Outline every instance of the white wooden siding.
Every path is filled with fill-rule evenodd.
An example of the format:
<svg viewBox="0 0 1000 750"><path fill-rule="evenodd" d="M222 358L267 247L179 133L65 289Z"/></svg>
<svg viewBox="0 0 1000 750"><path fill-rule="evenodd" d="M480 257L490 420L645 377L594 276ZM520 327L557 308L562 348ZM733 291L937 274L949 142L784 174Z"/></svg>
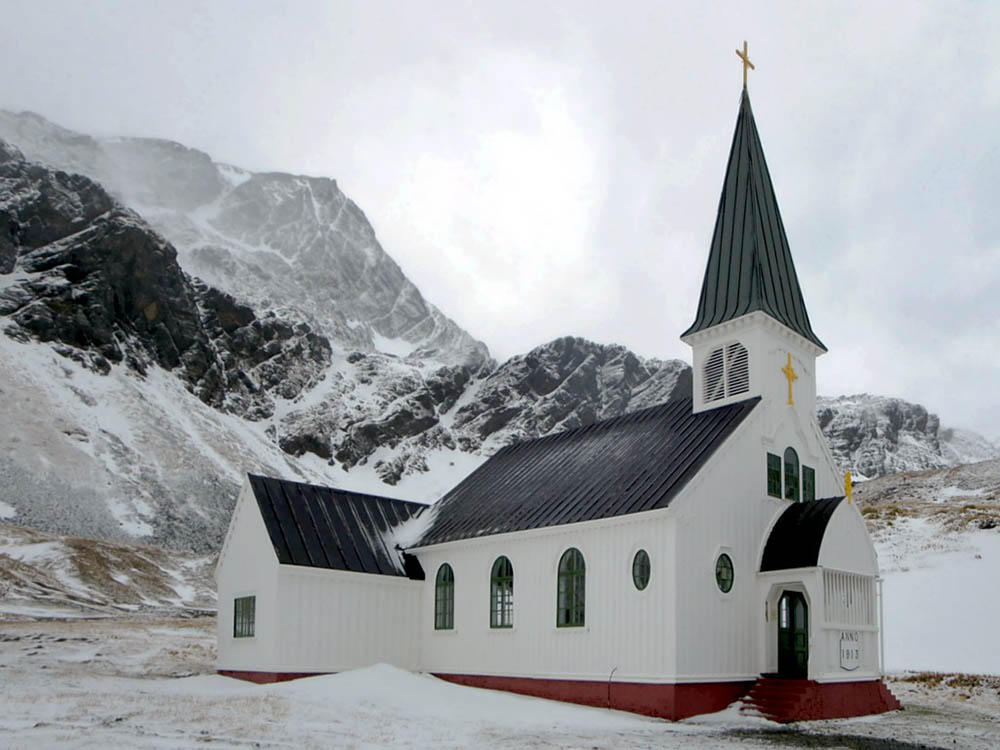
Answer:
<svg viewBox="0 0 1000 750"><path fill-rule="evenodd" d="M675 653L674 607L676 584L674 525L668 509L562 527L493 536L438 545L416 551L427 576L422 593L423 606L419 629L422 639L422 668L428 672L607 680L614 670L614 680L657 681L674 673ZM557 567L562 553L572 546L582 551L586 566L586 598L585 627L556 627ZM489 628L490 571L496 558L505 554L511 561L514 573L514 625L508 629ZM433 630L434 581L439 565L450 562L455 574L455 629L450 631ZM632 581L632 560L641 547L650 555L651 574L647 589L638 592Z"/></svg>
<svg viewBox="0 0 1000 750"><path fill-rule="evenodd" d="M285 565L280 565L278 599L278 637L275 648L281 671L338 672L384 662L406 669L419 670L417 623L420 619L420 582L396 576L387 576Z"/></svg>
<svg viewBox="0 0 1000 750"><path fill-rule="evenodd" d="M239 496L216 571L218 599L217 632L218 652L217 667L224 670L271 670L276 664L275 645L278 637L277 606L278 562L255 500L247 483ZM255 595L255 633L253 637L233 638L234 598Z"/></svg>

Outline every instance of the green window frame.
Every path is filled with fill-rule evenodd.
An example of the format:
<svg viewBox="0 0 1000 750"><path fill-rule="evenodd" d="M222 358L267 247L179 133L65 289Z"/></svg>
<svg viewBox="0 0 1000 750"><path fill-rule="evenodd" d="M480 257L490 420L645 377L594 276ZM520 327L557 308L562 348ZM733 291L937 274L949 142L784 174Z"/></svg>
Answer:
<svg viewBox="0 0 1000 750"><path fill-rule="evenodd" d="M255 633L255 596L246 596L234 598L234 613L233 638L254 637Z"/></svg>
<svg viewBox="0 0 1000 750"><path fill-rule="evenodd" d="M787 447L784 453L784 499L798 502L800 499L799 474L799 460L796 452L793 448Z"/></svg>
<svg viewBox="0 0 1000 750"><path fill-rule="evenodd" d="M451 565L445 562L439 567L435 581L435 613L434 626L436 630L449 630L454 628L454 574Z"/></svg>
<svg viewBox="0 0 1000 750"><path fill-rule="evenodd" d="M815 492L815 473L814 468L802 465L802 497L803 501L813 501L816 499Z"/></svg>
<svg viewBox="0 0 1000 750"><path fill-rule="evenodd" d="M505 555L497 558L492 567L490 591L490 628L511 628L513 624L513 568L509 559Z"/></svg>
<svg viewBox="0 0 1000 750"><path fill-rule="evenodd" d="M771 453L767 453L767 495L780 499L782 496L782 461L780 456Z"/></svg>
<svg viewBox="0 0 1000 750"><path fill-rule="evenodd" d="M732 590L734 579L734 569L732 561L728 554L723 553L718 556L715 567L716 582L721 592L728 594Z"/></svg>
<svg viewBox="0 0 1000 750"><path fill-rule="evenodd" d="M636 553L633 559L632 568L632 576L633 582L637 590L641 591L645 589L649 583L651 567L648 554L644 549L640 549Z"/></svg>
<svg viewBox="0 0 1000 750"><path fill-rule="evenodd" d="M586 579L585 562L582 554L577 548L568 548L561 557L558 568L557 603L557 627L582 627L585 623L585 595Z"/></svg>

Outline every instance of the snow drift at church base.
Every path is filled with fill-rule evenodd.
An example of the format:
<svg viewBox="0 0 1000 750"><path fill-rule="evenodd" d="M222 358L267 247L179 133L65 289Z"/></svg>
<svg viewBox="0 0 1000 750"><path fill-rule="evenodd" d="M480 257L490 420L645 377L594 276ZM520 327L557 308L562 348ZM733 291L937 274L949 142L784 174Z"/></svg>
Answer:
<svg viewBox="0 0 1000 750"><path fill-rule="evenodd" d="M8 745L36 748L116 747L141 748L257 747L472 748L664 748L705 748L789 746L856 747L904 750L917 746L992 750L1000 741L998 683L969 689L896 680L891 685L910 710L863 718L808 723L785 727L740 712L738 703L721 712L674 723L635 715L459 686L383 664L345 673L262 686L209 674L214 656L214 622L212 618L160 620L131 617L114 619L0 623L0 659L5 677L0 683L0 735Z"/></svg>

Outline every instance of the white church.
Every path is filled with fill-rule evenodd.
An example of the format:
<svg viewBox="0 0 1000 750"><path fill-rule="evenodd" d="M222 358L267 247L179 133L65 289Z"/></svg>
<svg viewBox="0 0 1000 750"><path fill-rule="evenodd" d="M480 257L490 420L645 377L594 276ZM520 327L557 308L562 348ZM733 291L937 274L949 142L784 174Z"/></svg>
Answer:
<svg viewBox="0 0 1000 750"><path fill-rule="evenodd" d="M720 710L741 697L778 722L880 713L900 706L881 680L879 569L872 541L820 431L815 412L816 358L827 350L811 328L744 84L695 323L680 338L693 349L693 396L502 449L432 506L250 475L239 497L218 564L218 672L262 683L342 671L382 662L460 683L675 719Z"/></svg>

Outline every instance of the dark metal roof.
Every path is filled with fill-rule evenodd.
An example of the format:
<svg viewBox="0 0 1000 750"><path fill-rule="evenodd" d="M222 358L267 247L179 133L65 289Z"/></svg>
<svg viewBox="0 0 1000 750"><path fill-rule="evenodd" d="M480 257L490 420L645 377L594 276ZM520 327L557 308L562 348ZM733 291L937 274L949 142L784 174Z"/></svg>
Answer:
<svg viewBox="0 0 1000 750"><path fill-rule="evenodd" d="M812 330L795 270L778 205L753 116L747 91L744 87L696 318L683 337L757 310L763 311L821 348L826 349Z"/></svg>
<svg viewBox="0 0 1000 750"><path fill-rule="evenodd" d="M437 502L434 521L419 542L420 546L474 537L581 522L667 507L669 503L759 402L758 397L693 415L691 398L684 398L586 426L505 447Z"/></svg>
<svg viewBox="0 0 1000 750"><path fill-rule="evenodd" d="M820 548L830 518L844 497L834 497L820 500L793 504L784 511L775 524L768 538L764 551L761 564L761 572L817 566Z"/></svg>
<svg viewBox="0 0 1000 750"><path fill-rule="evenodd" d="M285 564L376 574L400 576L423 580L424 574L415 558L389 546L391 542L389 531L424 510L427 505L250 474L249 481L279 562Z"/></svg>

